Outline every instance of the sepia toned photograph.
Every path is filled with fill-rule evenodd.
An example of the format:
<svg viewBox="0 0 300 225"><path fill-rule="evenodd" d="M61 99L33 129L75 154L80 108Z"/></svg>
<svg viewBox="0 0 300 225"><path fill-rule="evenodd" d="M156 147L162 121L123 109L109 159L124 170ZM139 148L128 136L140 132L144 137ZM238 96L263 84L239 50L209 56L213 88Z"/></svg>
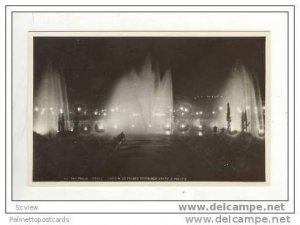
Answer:
<svg viewBox="0 0 300 225"><path fill-rule="evenodd" d="M30 75L33 87L31 116L32 122L32 182L195 182L266 182L266 120L268 115L265 111L266 97L266 38L264 34L256 35L184 36L169 35L109 36L68 36L55 33L55 35L32 35L32 71Z"/></svg>

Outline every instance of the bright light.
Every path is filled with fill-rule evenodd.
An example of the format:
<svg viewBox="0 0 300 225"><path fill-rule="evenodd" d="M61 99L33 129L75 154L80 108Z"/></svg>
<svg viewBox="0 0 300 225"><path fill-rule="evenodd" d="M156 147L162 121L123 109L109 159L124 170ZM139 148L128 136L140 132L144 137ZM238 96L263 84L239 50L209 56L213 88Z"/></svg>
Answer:
<svg viewBox="0 0 300 225"><path fill-rule="evenodd" d="M95 128L96 132L104 132L104 124L100 121L96 123Z"/></svg>
<svg viewBox="0 0 300 225"><path fill-rule="evenodd" d="M182 112L181 115L184 116L184 112Z"/></svg>
<svg viewBox="0 0 300 225"><path fill-rule="evenodd" d="M184 108L184 111L187 112L189 111L188 108Z"/></svg>
<svg viewBox="0 0 300 225"><path fill-rule="evenodd" d="M222 111L223 109L223 107L221 106L219 106L219 110Z"/></svg>
<svg viewBox="0 0 300 225"><path fill-rule="evenodd" d="M87 131L89 129L86 127L84 127L84 131Z"/></svg>
<svg viewBox="0 0 300 225"><path fill-rule="evenodd" d="M199 112L196 112L196 115L199 115Z"/></svg>
<svg viewBox="0 0 300 225"><path fill-rule="evenodd" d="M104 111L103 116L107 116L107 112L106 114Z"/></svg>
<svg viewBox="0 0 300 225"><path fill-rule="evenodd" d="M113 127L114 129L118 129L118 125L116 123Z"/></svg>
<svg viewBox="0 0 300 225"><path fill-rule="evenodd" d="M204 114L202 113L204 112L200 111L200 115Z"/></svg>
<svg viewBox="0 0 300 225"><path fill-rule="evenodd" d="M202 125L198 125L198 128L201 129L202 129Z"/></svg>
<svg viewBox="0 0 300 225"><path fill-rule="evenodd" d="M94 115L98 115L98 112L96 111L95 110Z"/></svg>
<svg viewBox="0 0 300 225"><path fill-rule="evenodd" d="M111 112L115 112L115 109L113 108L112 107Z"/></svg>
<svg viewBox="0 0 300 225"><path fill-rule="evenodd" d="M165 131L166 136L167 135L170 135L171 133L171 131Z"/></svg>
<svg viewBox="0 0 300 225"><path fill-rule="evenodd" d="M198 136L203 136L203 132L201 131L199 131L198 134Z"/></svg>
<svg viewBox="0 0 300 225"><path fill-rule="evenodd" d="M50 107L49 110L52 111L53 109L53 107Z"/></svg>
<svg viewBox="0 0 300 225"><path fill-rule="evenodd" d="M77 107L77 111L80 112L82 111L82 108L81 107Z"/></svg>
<svg viewBox="0 0 300 225"><path fill-rule="evenodd" d="M180 128L185 128L187 126L184 124L180 124Z"/></svg>
<svg viewBox="0 0 300 225"><path fill-rule="evenodd" d="M184 109L184 107L181 106L180 109L182 112Z"/></svg>
<svg viewBox="0 0 300 225"><path fill-rule="evenodd" d="M40 110L38 109L40 108L36 107L35 106L34 111L38 112Z"/></svg>
<svg viewBox="0 0 300 225"><path fill-rule="evenodd" d="M104 129L104 125L101 123L97 125L98 127L98 129L103 130Z"/></svg>
<svg viewBox="0 0 300 225"><path fill-rule="evenodd" d="M215 111L212 111L212 114L215 114Z"/></svg>
<svg viewBox="0 0 300 225"><path fill-rule="evenodd" d="M60 114L64 113L63 112L63 109L61 107L59 110Z"/></svg>

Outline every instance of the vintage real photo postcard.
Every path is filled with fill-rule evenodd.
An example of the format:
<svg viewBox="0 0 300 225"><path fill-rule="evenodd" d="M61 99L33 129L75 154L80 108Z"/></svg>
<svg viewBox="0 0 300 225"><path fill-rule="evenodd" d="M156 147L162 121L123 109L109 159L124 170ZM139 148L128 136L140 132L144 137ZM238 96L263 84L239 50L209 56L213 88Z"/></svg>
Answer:
<svg viewBox="0 0 300 225"><path fill-rule="evenodd" d="M263 183L267 181L267 150L266 146L268 114L266 110L267 50L268 34L263 32L158 32L69 32L32 32L29 37L31 56L29 79L32 85L29 99L31 124L30 129L30 178L32 183L51 182L67 182L71 184L82 182L100 183L115 182L166 182L259 182Z"/></svg>

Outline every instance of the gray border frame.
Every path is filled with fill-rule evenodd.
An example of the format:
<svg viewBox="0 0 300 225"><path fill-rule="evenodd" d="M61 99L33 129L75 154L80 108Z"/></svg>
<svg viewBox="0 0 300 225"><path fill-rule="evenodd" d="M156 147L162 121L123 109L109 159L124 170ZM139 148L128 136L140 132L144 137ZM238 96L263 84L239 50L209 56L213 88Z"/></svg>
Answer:
<svg viewBox="0 0 300 225"><path fill-rule="evenodd" d="M201 10L193 11L39 11L11 11L11 28L13 27L13 13L83 13L81 12L90 13L134 13L209 13L275 13L287 13L287 61L288 65L287 72L288 79L287 86L288 95L287 108L287 120L288 118L287 131L288 140L287 147L287 154L288 166L287 171L288 175L287 186L287 200L13 200L13 179L11 179L11 201L14 202L88 202L92 201L103 202L107 202L111 201L118 202L241 202L239 201L248 202L272 202L276 201L281 202L289 202L289 185L290 181L289 160L290 147L289 142L289 100L289 80L290 76L289 63L290 62L289 55L289 51L290 45L289 41L290 33L289 19L290 19L289 11L280 10L272 11L247 11L249 10L241 11L199 11ZM185 6L189 7L193 6L202 7L212 7L216 6L227 7L291 7L293 11L293 23L294 27L292 29L294 37L293 36L294 45L295 47L295 5L6 5L5 8L5 213L8 214L203 214L200 212L179 212L175 213L161 212L132 212L128 213L122 212L88 213L82 212L71 213L67 212L35 213L25 213L7 212L6 204L7 204L7 161L6 163L7 156L7 132L6 110L7 105L6 101L8 96L6 96L7 90L6 86L7 82L6 78L7 74L7 63L6 59L7 53L7 7L30 7L34 6L43 7L48 6L61 7L65 6L72 7L90 7L94 6L101 7L137 7L135 6L145 7L149 6L154 7L180 7ZM294 175L293 180L294 204L294 208L293 212L275 213L224 213L220 212L212 213L204 213L207 214L295 214L295 172L295 123L293 127L294 133ZM13 118L12 116L10 127L11 125L11 146L12 156L13 156ZM11 77L13 77L13 63L12 59L13 55L13 44L11 41ZM294 110L293 115L295 121L295 81L294 83ZM293 76L295 80L295 48L293 52L294 64L294 72ZM11 178L13 175L13 157L11 158ZM13 81L11 84L11 101L13 101ZM11 38L13 37L13 29L11 29ZM11 105L11 113L14 111Z"/></svg>

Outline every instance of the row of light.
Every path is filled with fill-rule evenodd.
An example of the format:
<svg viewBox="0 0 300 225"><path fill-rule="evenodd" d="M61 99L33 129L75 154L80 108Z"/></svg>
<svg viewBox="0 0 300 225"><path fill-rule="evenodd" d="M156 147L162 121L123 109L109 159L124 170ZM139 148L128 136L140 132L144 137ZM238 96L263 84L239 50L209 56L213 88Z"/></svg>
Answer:
<svg viewBox="0 0 300 225"><path fill-rule="evenodd" d="M180 123L179 126L180 130L183 134L186 133L188 126L186 123ZM164 127L165 127L165 134L167 135L171 135L171 127L170 123L166 123ZM104 131L104 127L103 123L98 123L97 126L96 131L98 132L102 132ZM200 123L197 127L200 129L197 131L197 135L199 136L203 136L202 126ZM84 132L88 132L90 130L90 126L88 125L86 125L82 127L82 128ZM113 127L114 129L118 129L119 128L118 124L114 124ZM259 134L264 134L264 132L262 128L260 131L259 129ZM148 127L151 128L152 126L152 124L148 124ZM133 128L135 128L135 125L133 124L130 126Z"/></svg>
<svg viewBox="0 0 300 225"><path fill-rule="evenodd" d="M170 123L166 123L164 126L165 129L169 130L171 128L171 124ZM104 129L104 125L102 123L98 123L98 125L97 125L99 129ZM119 128L118 124L114 124L112 127L115 129L118 129ZM148 124L148 127L151 128L154 126L152 124ZM131 128L135 128L135 124L131 124Z"/></svg>
<svg viewBox="0 0 300 225"><path fill-rule="evenodd" d="M181 111L181 114L179 115L183 116L190 111L189 110L187 107L180 106L179 110ZM39 109L41 108L37 107L34 107L34 111L37 112L41 111L41 115L43 115L44 114L46 109L44 108ZM160 112L154 112L153 115L156 116L164 116L167 114ZM112 113L117 112L118 112L121 110L117 107L109 109ZM84 109L80 106L79 105L76 109L79 114ZM107 116L106 109L102 109L104 110L101 110L103 116ZM94 110L94 116L101 115L101 114L97 109L95 112ZM203 115L203 111L198 111L194 113L196 114L194 115ZM141 115L138 113L132 113L133 118L134 117L137 117ZM54 111L53 107L50 107L49 110L52 114L53 115L54 115ZM240 113L242 113L242 109L239 107L237 107L236 110ZM217 110L221 111L223 110L223 106L219 106ZM63 109L61 107L58 112L63 113ZM250 106L246 106L245 109L248 110L250 109ZM214 115L215 113L216 115L216 111L215 111L210 112ZM121 111L125 113L127 111L124 109ZM257 108L255 105L254 109L257 110ZM265 109L264 105L263 108L264 109Z"/></svg>
<svg viewBox="0 0 300 225"><path fill-rule="evenodd" d="M222 98L225 96L219 95L211 95L213 96L208 95L210 96L194 96L194 98Z"/></svg>
<svg viewBox="0 0 300 225"><path fill-rule="evenodd" d="M180 111L186 112L189 112L189 109L185 107L181 106L180 105L180 109L179 107Z"/></svg>

